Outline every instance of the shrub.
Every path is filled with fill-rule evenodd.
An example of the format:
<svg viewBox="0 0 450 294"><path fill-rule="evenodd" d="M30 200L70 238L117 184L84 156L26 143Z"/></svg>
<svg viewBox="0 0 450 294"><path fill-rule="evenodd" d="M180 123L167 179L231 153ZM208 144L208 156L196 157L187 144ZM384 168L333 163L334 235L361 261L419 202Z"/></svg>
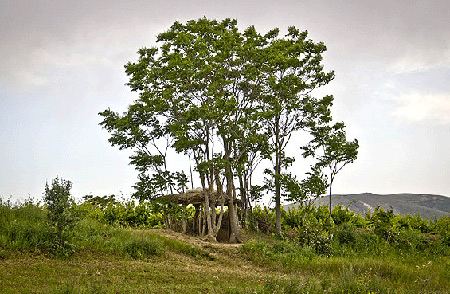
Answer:
<svg viewBox="0 0 450 294"><path fill-rule="evenodd" d="M423 234L419 231L411 229L403 230L393 235L389 241L392 246L402 251L423 251L430 247L430 240Z"/></svg>
<svg viewBox="0 0 450 294"><path fill-rule="evenodd" d="M275 214L273 210L266 207L265 206L263 210L258 206L256 206L251 212L249 220L250 220L250 228L256 231L259 231L265 233L270 233L274 231L275 223Z"/></svg>
<svg viewBox="0 0 450 294"><path fill-rule="evenodd" d="M348 207L343 207L340 205L336 205L338 206L333 207L332 212L332 216L333 222L337 225L338 225L350 222L354 217L354 212L349 209Z"/></svg>
<svg viewBox="0 0 450 294"><path fill-rule="evenodd" d="M73 253L73 245L69 243L69 238L76 221L75 213L73 207L74 202L70 194L70 190L72 186L72 182L62 179L54 178L50 187L46 182L44 197L44 202L47 204L48 218L54 229L56 236L55 241L52 247L54 252L58 255L64 256Z"/></svg>
<svg viewBox="0 0 450 294"><path fill-rule="evenodd" d="M343 244L347 245L354 246L357 240L358 234L353 226L349 225L344 225L337 227L335 231L334 232L334 237L340 245L344 245Z"/></svg>
<svg viewBox="0 0 450 294"><path fill-rule="evenodd" d="M420 215L420 214L413 216L410 214L408 214L404 217L399 216L396 218L397 222L397 226L401 229L411 229L418 230L422 233L427 233L431 232L431 229L429 224L428 219L422 219Z"/></svg>
<svg viewBox="0 0 450 294"><path fill-rule="evenodd" d="M76 210L81 214L98 220L104 223L112 225L118 225L126 227L153 228L159 228L163 227L163 218L161 213L157 211L152 202L141 202L137 205L132 201L130 201L123 203L113 200L113 196L95 197L88 195L83 203L77 206ZM99 199L102 200L101 204L99 204ZM108 201L102 201L106 198Z"/></svg>
<svg viewBox="0 0 450 294"><path fill-rule="evenodd" d="M376 207L374 212L369 218L369 222L373 227L375 234L376 234L386 240L388 240L394 235L393 228L394 218L395 216L392 209L388 210L389 211L384 211L382 207Z"/></svg>
<svg viewBox="0 0 450 294"><path fill-rule="evenodd" d="M326 226L324 225L328 220L319 219L309 216L305 220L303 226L296 229L298 232L298 240L300 245L305 246L310 246L314 248L316 254L329 256L332 255L332 236L329 231L325 229Z"/></svg>

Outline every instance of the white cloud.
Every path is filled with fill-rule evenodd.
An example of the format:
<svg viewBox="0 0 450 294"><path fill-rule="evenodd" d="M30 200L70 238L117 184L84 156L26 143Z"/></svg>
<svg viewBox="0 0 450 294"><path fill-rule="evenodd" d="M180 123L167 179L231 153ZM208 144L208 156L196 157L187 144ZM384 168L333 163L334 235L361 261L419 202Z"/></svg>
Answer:
<svg viewBox="0 0 450 294"><path fill-rule="evenodd" d="M396 58L391 62L389 67L392 72L398 73L421 72L429 70L434 68L441 67L446 67L450 66L450 42L447 42L447 44L443 44L427 48L404 48L404 54Z"/></svg>
<svg viewBox="0 0 450 294"><path fill-rule="evenodd" d="M398 104L398 108L394 111L394 116L406 122L415 122L426 121L438 124L450 124L450 93L439 93L435 94L429 93L411 92L399 96L394 99Z"/></svg>

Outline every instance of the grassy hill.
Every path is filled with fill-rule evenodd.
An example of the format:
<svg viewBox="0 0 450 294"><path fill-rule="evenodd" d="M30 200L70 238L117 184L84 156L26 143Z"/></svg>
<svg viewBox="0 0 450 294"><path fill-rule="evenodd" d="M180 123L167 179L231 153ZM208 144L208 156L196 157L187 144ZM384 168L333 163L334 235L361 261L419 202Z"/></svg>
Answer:
<svg viewBox="0 0 450 294"><path fill-rule="evenodd" d="M55 230L48 221L46 208L29 202L16 206L0 203L0 293L249 293L450 293L450 218L444 216L432 224L415 218L403 218L379 211L367 220L343 210L339 212L341 224L329 224L326 209L309 210L308 215L302 215L300 209L283 215L283 236L277 236L269 232L250 230L242 230L245 242L241 244L226 244L208 241L205 237L192 236L164 229L151 229L122 224L111 225L97 219L99 211L94 209L94 215L81 215L73 228L67 230L63 245L55 241ZM273 223L274 211L259 209L261 219ZM255 207L253 217L258 215Z"/></svg>
<svg viewBox="0 0 450 294"><path fill-rule="evenodd" d="M332 206L340 205L347 206L353 211L364 215L369 211L373 212L375 207L380 206L385 210L392 208L395 214L407 215L408 213L413 214L419 213L423 218L433 219L450 213L450 197L440 196L442 195L420 194L380 194L364 193L362 194L338 194L332 195ZM315 205L329 205L329 196L324 196L315 201Z"/></svg>
<svg viewBox="0 0 450 294"><path fill-rule="evenodd" d="M38 252L4 251L0 260L1 269L0 284L1 293L200 293L448 293L450 287L448 283L450 264L450 259L446 257L421 255L398 254L381 247L379 256L354 254L337 256L329 256L317 255L307 247L303 248L288 241L257 234L248 234L246 244L228 244L212 243L197 237L188 236L166 230L142 230L125 229L131 235L138 234L142 240L149 242L156 241L161 242L163 253L138 256L133 257L91 248L80 250L68 259L50 258ZM180 250L180 246L184 248L194 248L203 254L191 254L190 251Z"/></svg>

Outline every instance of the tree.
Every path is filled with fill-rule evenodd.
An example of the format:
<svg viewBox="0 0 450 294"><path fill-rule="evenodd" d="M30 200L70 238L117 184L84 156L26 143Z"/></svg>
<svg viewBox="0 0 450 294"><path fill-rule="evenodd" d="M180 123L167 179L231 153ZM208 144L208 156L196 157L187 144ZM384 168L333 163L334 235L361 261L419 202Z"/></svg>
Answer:
<svg viewBox="0 0 450 294"><path fill-rule="evenodd" d="M158 47L139 49L137 62L130 62L124 67L129 78L128 86L140 95L122 116L108 109L100 114L104 119L100 124L111 133L110 143L122 149L127 148L135 151L130 161L140 173L134 196L142 200L151 199L160 194L172 194L177 183L176 174L167 164L167 150L171 148L176 152L192 158L202 186L204 196L203 213L208 235L213 238L219 229L223 211L216 218L216 207L228 204L231 223L231 241L240 241L236 201L239 192L245 211L253 189L251 179L256 166L264 159L272 159L274 168L271 174L277 208L277 232L281 229L280 209L282 184L281 178L288 174L286 169L294 159L285 155L285 149L292 135L299 130L308 130L313 124L331 121L330 108L333 99L331 95L318 99L310 95L312 90L326 84L333 79L333 72L325 73L321 64L321 54L327 49L324 45L306 39L307 33L290 26L287 36L278 38L279 30L275 29L261 36L252 25L242 33L238 30L236 20L227 19L220 21L203 18L185 23L176 22L165 32L157 36ZM239 179L239 190L234 183L235 179Z"/></svg>
<svg viewBox="0 0 450 294"><path fill-rule="evenodd" d="M327 185L329 188L329 219L331 223L331 216L332 206L331 201L332 193L332 185L338 172L342 170L343 167L352 162L357 158L359 144L357 139L351 141L347 141L344 123L340 122L335 124L332 126L327 125L315 126L312 132L313 138L309 144L303 148L305 157L311 155L316 156L318 161L315 166L316 170L321 170L325 169L328 173L328 181Z"/></svg>
<svg viewBox="0 0 450 294"><path fill-rule="evenodd" d="M130 76L129 87L139 93L139 99L121 116L108 110L100 114L104 117L102 125L113 134L109 142L122 148L131 148L137 150L131 162L141 171L140 182L137 186L143 194L153 195L151 179L159 175L160 180L166 170L158 169L165 166L166 153L161 152L155 155L149 151L149 145L156 149L154 142L166 136L177 153L192 154L205 196L204 213L210 237L220 229L220 216L218 224L214 217L216 205L228 201L232 232L232 241L239 239L236 210L234 206L235 198L233 148L238 131L230 122L238 122L243 117L239 101L240 63L237 52L240 47L242 39L237 30L236 21L228 19L221 22L211 21L204 18L183 24L177 22L166 32L159 35L157 39L161 44L160 48L144 48L139 51L139 62L126 64L126 73ZM214 189L219 197L212 198ZM149 171L148 166L156 167ZM226 186L221 184L226 180Z"/></svg>
<svg viewBox="0 0 450 294"><path fill-rule="evenodd" d="M264 49L264 61L261 65L261 70L264 74L264 94L261 101L266 125L266 134L272 148L269 155L273 164L273 178L275 190L276 218L276 233L281 233L281 202L282 184L281 179L285 169L294 159L286 156L285 150L293 134L301 130L308 130L318 120L322 123L331 121L330 109L333 100L333 96L326 96L320 99L316 99L310 95L313 90L330 82L334 77L334 72L324 72L322 63L322 53L326 51L326 46L321 42L315 43L307 38L307 31L301 32L294 27L289 27L287 35L283 38L278 38L279 30L275 29L265 35L268 44Z"/></svg>
<svg viewBox="0 0 450 294"><path fill-rule="evenodd" d="M44 201L47 206L49 220L55 229L57 240L57 246L61 248L64 247L64 234L73 227L76 219L72 209L73 201L70 194L70 190L72 186L71 181L57 178L53 179L50 187L48 183L45 184Z"/></svg>

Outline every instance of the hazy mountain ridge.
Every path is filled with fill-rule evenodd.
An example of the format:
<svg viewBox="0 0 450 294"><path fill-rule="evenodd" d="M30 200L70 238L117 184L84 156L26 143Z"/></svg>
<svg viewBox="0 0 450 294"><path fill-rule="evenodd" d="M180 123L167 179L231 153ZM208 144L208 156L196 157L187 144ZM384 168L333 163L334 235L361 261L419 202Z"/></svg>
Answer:
<svg viewBox="0 0 450 294"><path fill-rule="evenodd" d="M450 211L450 197L440 195L426 194L410 194L406 193L400 194L380 194L365 193L361 194L338 194L332 195L332 206L340 204L344 206L348 206L352 211L364 215L370 210L372 213L376 206L381 206L384 210L392 208L394 213L404 215L409 214L415 214L419 213L422 217L431 219L445 215L449 215ZM315 201L314 205L329 205L329 196L323 196ZM296 205L296 204L286 205L285 209Z"/></svg>

